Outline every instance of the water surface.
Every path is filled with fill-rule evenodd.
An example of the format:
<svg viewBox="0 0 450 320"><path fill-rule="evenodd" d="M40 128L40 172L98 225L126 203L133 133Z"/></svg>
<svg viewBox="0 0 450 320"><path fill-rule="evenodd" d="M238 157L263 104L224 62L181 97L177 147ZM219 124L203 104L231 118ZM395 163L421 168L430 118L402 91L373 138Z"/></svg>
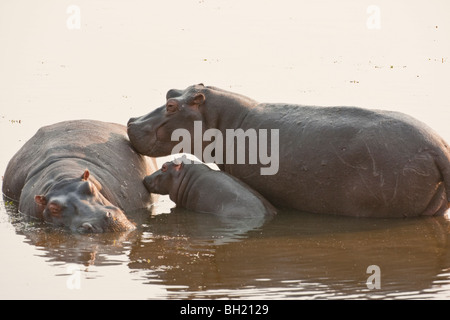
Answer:
<svg viewBox="0 0 450 320"><path fill-rule="evenodd" d="M399 298L449 298L450 270L449 240L450 222L446 217L402 220L347 218L283 211L274 219L268 220L227 221L217 217L176 209L152 216L142 212L134 212L141 226L133 232L86 235L75 234L28 219L15 211L12 206L8 205L11 228L2 236L15 239L17 243L8 243L24 254L19 260L12 258L17 252L6 251L3 256L7 267L14 262L13 274L19 278L11 281L24 284L22 293L12 290L5 298L19 297L94 298L104 297L111 298L166 298L171 299L190 298L312 299L339 298L362 299ZM380 289L369 289L366 283L372 272L367 272L367 268L373 265L380 267Z"/></svg>

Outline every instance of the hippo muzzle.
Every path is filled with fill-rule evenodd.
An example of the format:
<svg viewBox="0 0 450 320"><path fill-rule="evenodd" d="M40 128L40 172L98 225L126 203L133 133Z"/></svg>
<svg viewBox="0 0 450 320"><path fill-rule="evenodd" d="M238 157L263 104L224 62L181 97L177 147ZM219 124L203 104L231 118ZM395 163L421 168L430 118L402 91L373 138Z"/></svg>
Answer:
<svg viewBox="0 0 450 320"><path fill-rule="evenodd" d="M80 233L93 233L116 232L121 232L134 230L136 228L134 224L129 221L121 210L115 208L115 210L110 209L103 213L93 217L86 217L79 219L75 219L71 225L71 229Z"/></svg>

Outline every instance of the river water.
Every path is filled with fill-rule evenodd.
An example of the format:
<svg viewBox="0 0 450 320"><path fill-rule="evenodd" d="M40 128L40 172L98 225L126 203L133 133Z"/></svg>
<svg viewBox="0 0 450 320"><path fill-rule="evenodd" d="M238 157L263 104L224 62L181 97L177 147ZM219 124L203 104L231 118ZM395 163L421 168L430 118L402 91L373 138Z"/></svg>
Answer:
<svg viewBox="0 0 450 320"><path fill-rule="evenodd" d="M450 142L450 38L449 3L445 1L359 1L258 1L254 0L88 1L15 0L0 2L0 171L4 173L8 161L41 126L69 119L95 119L125 124L129 117L141 115L163 104L166 91L201 82L244 94L262 102L287 102L320 105L347 105L403 111L427 123L445 139ZM243 298L248 299L450 299L450 220L446 217L402 220L360 219L284 211L271 220L230 220L177 209L167 197L161 197L150 212L133 212L129 214L139 227L134 232L87 235L73 234L19 214L14 205L6 200L0 203L0 299L6 299L118 299Z"/></svg>

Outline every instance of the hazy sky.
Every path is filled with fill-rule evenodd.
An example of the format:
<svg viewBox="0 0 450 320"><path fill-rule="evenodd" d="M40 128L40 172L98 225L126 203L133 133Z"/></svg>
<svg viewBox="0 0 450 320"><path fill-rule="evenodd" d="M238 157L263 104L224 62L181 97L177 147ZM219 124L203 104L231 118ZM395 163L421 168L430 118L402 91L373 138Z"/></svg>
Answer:
<svg viewBox="0 0 450 320"><path fill-rule="evenodd" d="M200 82L245 94L259 101L289 102L323 105L354 105L401 110L422 118L450 138L442 119L450 118L448 91L450 84L450 1L371 1L349 0L344 1L250 0L217 0L125 1L1 0L0 8L0 119L19 119L35 126L66 119L93 118L125 123L130 116L141 115L163 104L166 91L172 88L182 88Z"/></svg>

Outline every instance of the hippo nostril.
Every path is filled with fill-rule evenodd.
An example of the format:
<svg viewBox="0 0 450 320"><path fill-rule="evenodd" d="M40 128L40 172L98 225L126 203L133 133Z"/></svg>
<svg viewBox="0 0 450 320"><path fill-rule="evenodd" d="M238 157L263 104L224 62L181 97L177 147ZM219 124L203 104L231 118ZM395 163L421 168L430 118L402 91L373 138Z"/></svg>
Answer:
<svg viewBox="0 0 450 320"><path fill-rule="evenodd" d="M88 222L84 222L78 229L78 231L82 233L99 233L103 232L103 228L99 227L98 225L94 225Z"/></svg>
<svg viewBox="0 0 450 320"><path fill-rule="evenodd" d="M94 228L91 223L86 222L81 225L80 230L82 232L94 232Z"/></svg>
<svg viewBox="0 0 450 320"><path fill-rule="evenodd" d="M127 123L128 128L134 121L135 123L136 118L130 118Z"/></svg>

